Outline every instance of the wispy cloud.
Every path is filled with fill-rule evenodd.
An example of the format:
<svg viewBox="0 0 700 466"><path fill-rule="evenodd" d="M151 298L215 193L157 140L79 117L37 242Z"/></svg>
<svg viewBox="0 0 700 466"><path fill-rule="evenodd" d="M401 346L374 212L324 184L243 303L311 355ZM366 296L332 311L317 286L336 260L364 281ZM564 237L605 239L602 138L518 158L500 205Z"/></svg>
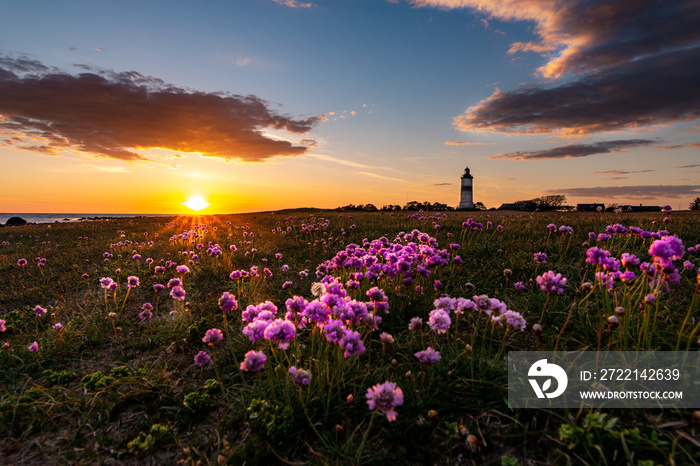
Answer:
<svg viewBox="0 0 700 466"><path fill-rule="evenodd" d="M623 152L628 149L647 146L660 142L654 139L632 139L630 140L623 140L605 141L587 144L569 144L562 146L548 149L532 151L520 151L493 155L488 158L495 159L526 160L537 160L584 157L596 154L613 153Z"/></svg>
<svg viewBox="0 0 700 466"><path fill-rule="evenodd" d="M511 45L509 53L536 52L544 55L548 60L538 71L549 83L507 92L495 91L490 97L471 107L454 121L457 127L466 131L526 134L548 134L575 135L635 129L657 125L700 119L700 94L697 90L700 73L700 4L695 0L678 0L671 2L589 0L407 0L416 7L435 7L443 9L468 8L501 20L534 22L539 42L516 42Z"/></svg>
<svg viewBox="0 0 700 466"><path fill-rule="evenodd" d="M353 161L338 158L323 154L313 153L309 153L308 157L314 158L323 161L352 167L357 168L365 169L378 170L376 169L387 170L396 172L399 171L391 167L380 166L374 165L365 164Z"/></svg>
<svg viewBox="0 0 700 466"><path fill-rule="evenodd" d="M286 6L292 8L311 8L315 5L312 3L301 2L297 0L273 0L275 3Z"/></svg>
<svg viewBox="0 0 700 466"><path fill-rule="evenodd" d="M568 196L598 198L604 197L618 199L618 198L633 199L679 198L683 197L700 195L700 186L696 185L638 185L634 186L612 186L566 188L549 190L548 192L554 194L563 194Z"/></svg>
<svg viewBox="0 0 700 466"><path fill-rule="evenodd" d="M459 142L448 141L444 142L444 145L455 146L462 146L481 145L494 145L495 143L472 142Z"/></svg>
<svg viewBox="0 0 700 466"><path fill-rule="evenodd" d="M372 172L360 171L356 172L358 173L369 177L376 178L381 180L390 181L401 182L401 183L405 182L405 180L398 178L387 176Z"/></svg>
<svg viewBox="0 0 700 466"><path fill-rule="evenodd" d="M261 161L274 156L297 156L306 153L307 146L267 137L261 131L266 128L284 130L291 133L306 134L321 120L318 116L298 119L275 112L267 102L256 96L201 92L182 88L136 72L116 72L80 65L84 72L73 74L50 68L35 60L0 56L0 136L4 137L3 144L51 154L71 150L125 161L149 160L138 151L154 148L250 162Z"/></svg>
<svg viewBox="0 0 700 466"><path fill-rule="evenodd" d="M454 184L449 182L445 182L443 183L436 183L430 185L432 186L450 186Z"/></svg>
<svg viewBox="0 0 700 466"><path fill-rule="evenodd" d="M672 150L690 148L700 149L700 143L687 143L685 144L678 144L674 145L662 146L658 147L659 149L668 150Z"/></svg>
<svg viewBox="0 0 700 466"><path fill-rule="evenodd" d="M592 173L597 174L604 174L616 176L620 176L624 175L640 173L650 173L655 171L656 170L652 170L646 169L648 170L639 170L633 171L617 170L595 171Z"/></svg>

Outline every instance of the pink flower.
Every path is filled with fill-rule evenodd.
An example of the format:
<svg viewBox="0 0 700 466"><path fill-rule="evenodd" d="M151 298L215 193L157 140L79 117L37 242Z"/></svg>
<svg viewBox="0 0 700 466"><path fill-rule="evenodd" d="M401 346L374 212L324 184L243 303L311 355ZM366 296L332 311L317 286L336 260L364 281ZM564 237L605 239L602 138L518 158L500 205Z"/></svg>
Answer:
<svg viewBox="0 0 700 466"><path fill-rule="evenodd" d="M37 342L35 340L34 342L30 344L27 348L30 352L35 352L39 350L39 346Z"/></svg>
<svg viewBox="0 0 700 466"><path fill-rule="evenodd" d="M429 315L428 326L433 330L439 333L446 333L451 325L451 320L448 312L443 309L436 309L431 311Z"/></svg>
<svg viewBox="0 0 700 466"><path fill-rule="evenodd" d="M554 291L560 294L564 293L564 288L567 284L567 279L562 277L560 273L556 274L551 270L535 278L538 284L543 291L550 292Z"/></svg>
<svg viewBox="0 0 700 466"><path fill-rule="evenodd" d="M404 399L402 390L392 382L386 381L385 383L376 385L368 389L366 395L368 406L370 410L378 410L385 414L389 422L395 421L398 415L394 408L403 404Z"/></svg>
<svg viewBox="0 0 700 466"><path fill-rule="evenodd" d="M204 351L200 351L194 358L194 363L199 366L203 367L208 364L211 361L211 357Z"/></svg>
<svg viewBox="0 0 700 466"><path fill-rule="evenodd" d="M435 363L441 359L440 353L432 348L433 347L428 347L426 350L415 353L415 357L419 359L420 362L426 365L431 365Z"/></svg>
<svg viewBox="0 0 700 466"><path fill-rule="evenodd" d="M223 339L223 333L218 329L215 328L207 330L207 331L202 341L210 345L214 345Z"/></svg>
<svg viewBox="0 0 700 466"><path fill-rule="evenodd" d="M257 351L251 350L245 354L244 361L241 362L240 366L240 370L245 371L250 371L255 372L263 369L267 359L266 355L261 351Z"/></svg>
<svg viewBox="0 0 700 466"><path fill-rule="evenodd" d="M225 291L220 298L218 302L219 306L223 312L230 312L234 310L238 309L238 304L235 295L231 294Z"/></svg>
<svg viewBox="0 0 700 466"><path fill-rule="evenodd" d="M180 286L173 286L171 290L170 295L176 300L180 300L180 301L184 300L186 293L184 289Z"/></svg>
<svg viewBox="0 0 700 466"><path fill-rule="evenodd" d="M300 386L305 385L309 385L311 380L311 374L309 371L302 369L298 369L294 366L291 366L288 371L293 377L293 381L295 385Z"/></svg>

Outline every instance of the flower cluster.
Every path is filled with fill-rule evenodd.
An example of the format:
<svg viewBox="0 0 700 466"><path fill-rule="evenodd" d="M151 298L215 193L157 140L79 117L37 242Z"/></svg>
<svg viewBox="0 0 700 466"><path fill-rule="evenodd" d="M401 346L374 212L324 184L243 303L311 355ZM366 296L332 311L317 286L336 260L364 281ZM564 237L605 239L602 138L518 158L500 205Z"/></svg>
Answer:
<svg viewBox="0 0 700 466"><path fill-rule="evenodd" d="M365 280L374 281L384 277L391 279L400 278L404 285L411 285L418 276L429 278L433 268L447 266L453 261L460 261L459 256L453 256L449 250L439 249L437 240L426 233L415 229L408 233L402 232L397 235L393 242L384 237L370 241L365 239L361 245L352 243L347 245L344 250L339 251L333 258L320 264L316 270L317 277L322 277L343 270L349 272L354 285ZM382 301L372 299L375 304Z"/></svg>
<svg viewBox="0 0 700 466"><path fill-rule="evenodd" d="M549 293L554 292L560 294L564 293L564 288L567 284L567 279L562 277L561 273L556 273L551 270L537 277L536 280L541 289Z"/></svg>

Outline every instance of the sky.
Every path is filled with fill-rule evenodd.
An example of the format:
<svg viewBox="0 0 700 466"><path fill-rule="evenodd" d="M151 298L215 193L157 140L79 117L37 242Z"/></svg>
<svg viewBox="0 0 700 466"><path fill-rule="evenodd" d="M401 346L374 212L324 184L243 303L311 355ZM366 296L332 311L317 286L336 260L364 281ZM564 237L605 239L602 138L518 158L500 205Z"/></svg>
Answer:
<svg viewBox="0 0 700 466"><path fill-rule="evenodd" d="M548 195L565 194L568 204L585 203L667 205L684 210L700 193L700 4L695 0L392 0L66 1L4 2L0 26L0 212L151 213L171 214L192 212L183 203L198 195L210 205L203 213L239 213L302 207L333 208L350 204L401 205L414 200L459 205L460 175L467 166L474 178L474 200L488 207Z"/></svg>

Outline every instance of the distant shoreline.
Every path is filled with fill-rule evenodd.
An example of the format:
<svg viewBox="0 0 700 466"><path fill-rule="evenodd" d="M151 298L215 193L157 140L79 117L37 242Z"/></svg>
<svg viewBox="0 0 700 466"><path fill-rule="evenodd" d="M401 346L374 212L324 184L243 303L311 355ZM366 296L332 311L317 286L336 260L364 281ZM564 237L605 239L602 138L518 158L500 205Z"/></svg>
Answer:
<svg viewBox="0 0 700 466"><path fill-rule="evenodd" d="M8 219L15 217L21 218L31 224L61 223L65 223L94 220L132 218L147 217L175 217L175 214L107 214L101 213L95 214L73 213L0 213L0 224L5 225Z"/></svg>

